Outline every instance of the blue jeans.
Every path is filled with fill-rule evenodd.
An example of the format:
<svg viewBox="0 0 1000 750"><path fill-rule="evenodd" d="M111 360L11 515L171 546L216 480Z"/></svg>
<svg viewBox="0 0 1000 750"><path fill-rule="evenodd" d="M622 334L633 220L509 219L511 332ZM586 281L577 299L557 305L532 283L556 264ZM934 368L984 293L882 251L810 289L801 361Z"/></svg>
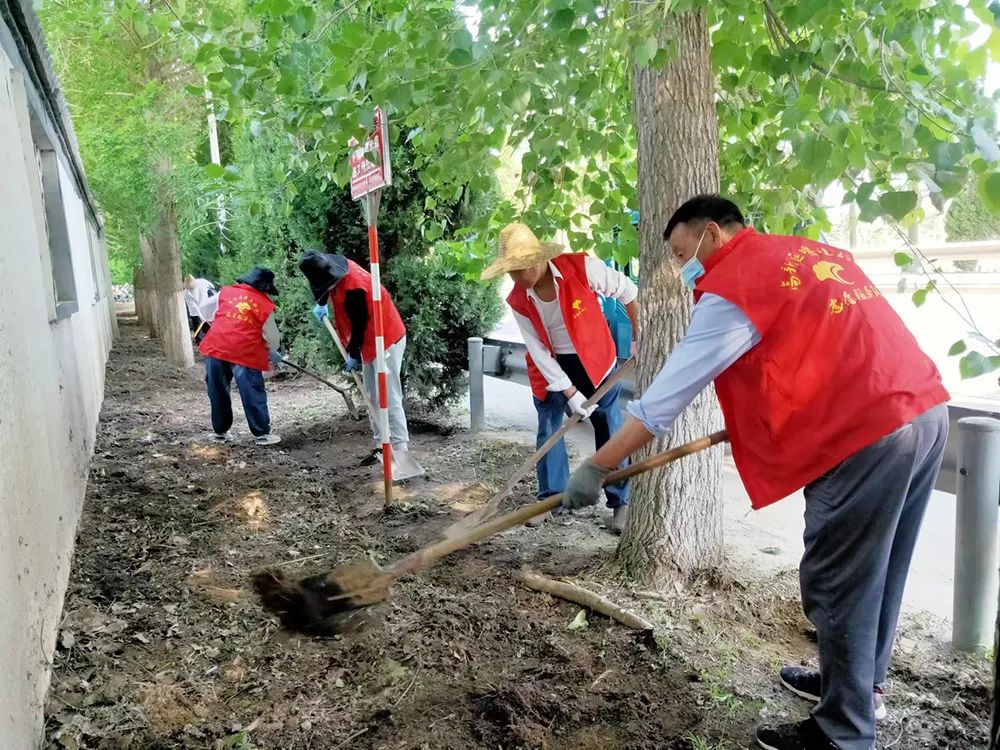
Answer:
<svg viewBox="0 0 1000 750"><path fill-rule="evenodd" d="M235 376L246 418L252 434L256 437L270 433L270 422L265 385L262 372L210 357L205 357L205 376L209 400L211 405L211 419L214 432L220 435L228 432L234 420L230 392L231 382Z"/></svg>
<svg viewBox="0 0 1000 750"><path fill-rule="evenodd" d="M542 499L563 492L567 486L569 475L569 462L564 438L550 450L536 465L538 484L538 498ZM589 420L594 430L596 450L602 447L621 426L623 419L618 403L621 387L616 384L598 403ZM543 402L533 397L534 405L538 414L538 427L536 448L541 447L548 438L559 429L565 417L566 398L563 393L550 391ZM604 488L608 507L615 508L629 505L629 489L627 481Z"/></svg>

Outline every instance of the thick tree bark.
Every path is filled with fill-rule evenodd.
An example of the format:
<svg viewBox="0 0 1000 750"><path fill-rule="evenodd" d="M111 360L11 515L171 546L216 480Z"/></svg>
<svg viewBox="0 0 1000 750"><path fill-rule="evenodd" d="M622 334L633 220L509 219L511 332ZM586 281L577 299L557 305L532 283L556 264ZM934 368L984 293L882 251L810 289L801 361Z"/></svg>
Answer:
<svg viewBox="0 0 1000 750"><path fill-rule="evenodd" d="M152 250L152 262L151 266L154 309L153 315L166 359L172 364L179 367L192 367L194 363L193 351L182 284L180 251L177 236L176 220L173 208L173 202L166 179L171 169L170 160L164 159L156 166L161 185L158 191L158 211L150 243Z"/></svg>
<svg viewBox="0 0 1000 750"><path fill-rule="evenodd" d="M141 268L136 272L140 285L136 290L136 307L140 324L147 329L151 338L159 338L159 329L156 314L158 306L156 302L156 292L153 281L154 250L151 239L145 235L140 237L139 241Z"/></svg>
<svg viewBox="0 0 1000 750"><path fill-rule="evenodd" d="M690 316L693 297L680 281L677 268L661 236L669 216L685 200L699 193L718 191L719 182L718 125L714 99L715 83L710 60L710 39L704 11L667 16L662 33L664 39L673 39L675 54L662 71L636 66L634 73L634 94L638 144L638 188L640 219L641 348L637 376L638 393L643 392L685 332ZM658 586L677 573L688 574L720 563L722 552L721 450L710 450L641 476L635 481L629 522L617 552L617 561L628 575L646 586ZM680 416L669 438L653 443L652 450L659 451L720 429L721 419L713 391L708 389Z"/></svg>
<svg viewBox="0 0 1000 750"><path fill-rule="evenodd" d="M147 323L145 316L145 311L143 310L144 294L141 268L136 267L133 272L133 289L134 305L137 322L141 327L145 327Z"/></svg>
<svg viewBox="0 0 1000 750"><path fill-rule="evenodd" d="M155 155L156 161L151 165L156 175L157 214L151 235L140 240L143 256L143 274L146 281L152 308L151 317L167 361L176 366L187 368L195 364L181 277L181 259L177 231L173 197L169 182L172 166L169 156L160 153ZM150 81L163 83L171 67L169 63L152 58L146 62ZM146 111L146 120L151 123L155 115L152 111Z"/></svg>

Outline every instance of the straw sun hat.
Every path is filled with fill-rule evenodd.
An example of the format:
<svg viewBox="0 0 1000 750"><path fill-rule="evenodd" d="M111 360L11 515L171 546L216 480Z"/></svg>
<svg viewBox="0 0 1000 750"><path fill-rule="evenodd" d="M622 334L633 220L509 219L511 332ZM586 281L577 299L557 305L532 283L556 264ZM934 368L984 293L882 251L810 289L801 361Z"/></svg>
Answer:
<svg viewBox="0 0 1000 750"><path fill-rule="evenodd" d="M481 280L488 280L507 272L526 269L544 263L561 254L564 248L556 243L541 243L528 226L518 223L511 223L501 230L499 237L499 248L496 260L481 273Z"/></svg>

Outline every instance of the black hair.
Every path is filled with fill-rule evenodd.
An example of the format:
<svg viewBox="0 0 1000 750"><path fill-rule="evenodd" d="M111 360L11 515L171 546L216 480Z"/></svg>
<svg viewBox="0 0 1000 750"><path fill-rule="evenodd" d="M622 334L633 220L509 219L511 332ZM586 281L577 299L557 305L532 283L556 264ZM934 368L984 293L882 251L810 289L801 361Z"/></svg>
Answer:
<svg viewBox="0 0 1000 750"><path fill-rule="evenodd" d="M744 216L737 205L731 201L717 194L702 194L689 199L676 210L666 225L663 236L667 241L678 224L701 220L714 222L721 227L734 225L745 226Z"/></svg>

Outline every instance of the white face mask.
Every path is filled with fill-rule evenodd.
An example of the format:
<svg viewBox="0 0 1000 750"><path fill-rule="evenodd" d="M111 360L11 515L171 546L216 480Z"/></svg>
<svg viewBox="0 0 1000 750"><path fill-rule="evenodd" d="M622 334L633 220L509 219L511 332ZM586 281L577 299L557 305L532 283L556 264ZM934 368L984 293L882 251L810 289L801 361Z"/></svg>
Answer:
<svg viewBox="0 0 1000 750"><path fill-rule="evenodd" d="M707 231L707 226L701 236L691 259L682 266L680 274L683 281L688 288L694 290L697 279L704 275L705 270L701 262L698 258L698 251L699 251Z"/></svg>

